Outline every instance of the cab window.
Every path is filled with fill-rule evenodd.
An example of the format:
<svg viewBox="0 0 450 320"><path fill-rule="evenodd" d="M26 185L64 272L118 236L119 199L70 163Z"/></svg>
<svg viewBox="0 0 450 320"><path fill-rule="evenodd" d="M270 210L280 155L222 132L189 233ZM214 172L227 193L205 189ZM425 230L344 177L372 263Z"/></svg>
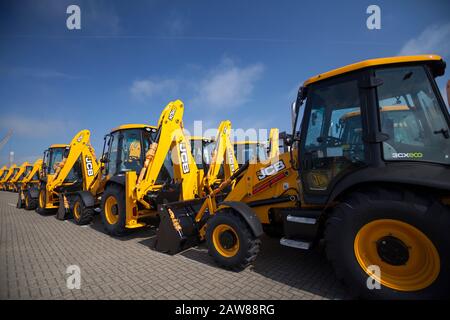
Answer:
<svg viewBox="0 0 450 320"><path fill-rule="evenodd" d="M428 161L449 164L450 160L449 136L448 127L440 102L433 89L424 66L408 66L406 67L394 67L376 70L376 77L382 80L382 84L377 89L381 126L382 132L388 135L388 139L383 142L383 152L385 160L392 161Z"/></svg>

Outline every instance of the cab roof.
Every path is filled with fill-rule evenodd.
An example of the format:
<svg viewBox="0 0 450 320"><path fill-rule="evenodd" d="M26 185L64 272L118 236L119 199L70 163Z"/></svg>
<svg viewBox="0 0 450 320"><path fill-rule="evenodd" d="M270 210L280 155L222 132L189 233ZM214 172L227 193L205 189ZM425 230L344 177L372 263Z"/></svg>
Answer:
<svg viewBox="0 0 450 320"><path fill-rule="evenodd" d="M125 124L114 128L111 131L111 133L114 132L121 130L132 129L144 129L146 128L157 129L157 127L144 124Z"/></svg>
<svg viewBox="0 0 450 320"><path fill-rule="evenodd" d="M53 144L48 147L52 149L55 148L65 148L69 146L68 144Z"/></svg>
<svg viewBox="0 0 450 320"><path fill-rule="evenodd" d="M311 84L336 76L358 70L365 68L383 65L396 64L400 63L423 62L435 62L442 61L441 57L437 55L430 54L428 55L403 56L372 59L359 62L335 69L312 77L305 81L303 85L305 87Z"/></svg>

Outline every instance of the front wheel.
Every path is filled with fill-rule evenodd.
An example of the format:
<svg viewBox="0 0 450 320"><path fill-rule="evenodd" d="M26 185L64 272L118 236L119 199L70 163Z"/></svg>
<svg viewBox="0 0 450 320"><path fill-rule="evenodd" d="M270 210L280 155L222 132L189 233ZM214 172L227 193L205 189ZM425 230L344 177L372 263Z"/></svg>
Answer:
<svg viewBox="0 0 450 320"><path fill-rule="evenodd" d="M122 236L128 233L128 231L125 227L126 223L126 216L125 195L123 187L119 185L114 184L109 186L108 186L102 196L101 211L101 217L104 228L107 233L114 236Z"/></svg>
<svg viewBox="0 0 450 320"><path fill-rule="evenodd" d="M337 276L343 280L354 294L363 298L382 299L425 299L444 298L450 296L450 238L448 230L450 230L450 211L432 198L419 196L413 193L400 190L381 189L354 193L335 208L328 219L325 234L327 256L334 266Z"/></svg>
<svg viewBox="0 0 450 320"><path fill-rule="evenodd" d="M209 253L219 266L238 271L244 269L254 261L259 253L260 245L260 239L254 236L250 228L240 215L231 210L227 210L215 214L208 222L206 230L206 240Z"/></svg>
<svg viewBox="0 0 450 320"><path fill-rule="evenodd" d="M34 198L31 194L29 189L25 192L25 196L24 205L25 210L34 210L37 208L38 204L38 199Z"/></svg>
<svg viewBox="0 0 450 320"><path fill-rule="evenodd" d="M84 203L84 202L81 197L77 195L78 196L75 196L72 202L72 211L74 220L77 225L85 225L91 223L93 216L94 210L91 208L87 208Z"/></svg>
<svg viewBox="0 0 450 320"><path fill-rule="evenodd" d="M53 210L46 209L46 190L45 185L43 188L39 189L38 204L36 211L40 214L47 214L52 213L55 211Z"/></svg>

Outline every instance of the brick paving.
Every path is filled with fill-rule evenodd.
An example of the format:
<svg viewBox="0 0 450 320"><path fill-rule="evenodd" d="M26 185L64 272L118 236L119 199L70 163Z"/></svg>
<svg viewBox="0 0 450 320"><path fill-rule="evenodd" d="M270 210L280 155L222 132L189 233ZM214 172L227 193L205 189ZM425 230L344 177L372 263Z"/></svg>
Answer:
<svg viewBox="0 0 450 320"><path fill-rule="evenodd" d="M307 253L294 249L280 246L277 240L263 236L261 252L254 266L240 272L227 271L216 266L203 245L172 256L151 250L155 230L151 228L142 229L122 238L114 238L104 233L100 218L96 217L91 225L80 227L70 221L59 221L53 215L43 216L34 212L15 208L17 194L0 191L0 299L349 299L347 292L334 276L331 266L326 261L322 247ZM81 272L81 288L69 290L66 284L67 277L66 268L71 265L79 265Z"/></svg>

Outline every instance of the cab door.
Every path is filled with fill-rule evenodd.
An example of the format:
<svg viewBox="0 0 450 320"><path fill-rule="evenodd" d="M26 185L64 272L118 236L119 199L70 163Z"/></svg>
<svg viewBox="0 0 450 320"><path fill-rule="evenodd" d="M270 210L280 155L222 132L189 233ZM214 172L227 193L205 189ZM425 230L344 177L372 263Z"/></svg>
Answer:
<svg viewBox="0 0 450 320"><path fill-rule="evenodd" d="M344 175L364 165L365 161L365 150L363 141L362 110L360 83L360 74L352 74L339 79L325 80L316 84L312 84L308 89L308 93L302 128L299 159L300 159L300 173L305 197L305 201L320 204L325 203L334 183Z"/></svg>

